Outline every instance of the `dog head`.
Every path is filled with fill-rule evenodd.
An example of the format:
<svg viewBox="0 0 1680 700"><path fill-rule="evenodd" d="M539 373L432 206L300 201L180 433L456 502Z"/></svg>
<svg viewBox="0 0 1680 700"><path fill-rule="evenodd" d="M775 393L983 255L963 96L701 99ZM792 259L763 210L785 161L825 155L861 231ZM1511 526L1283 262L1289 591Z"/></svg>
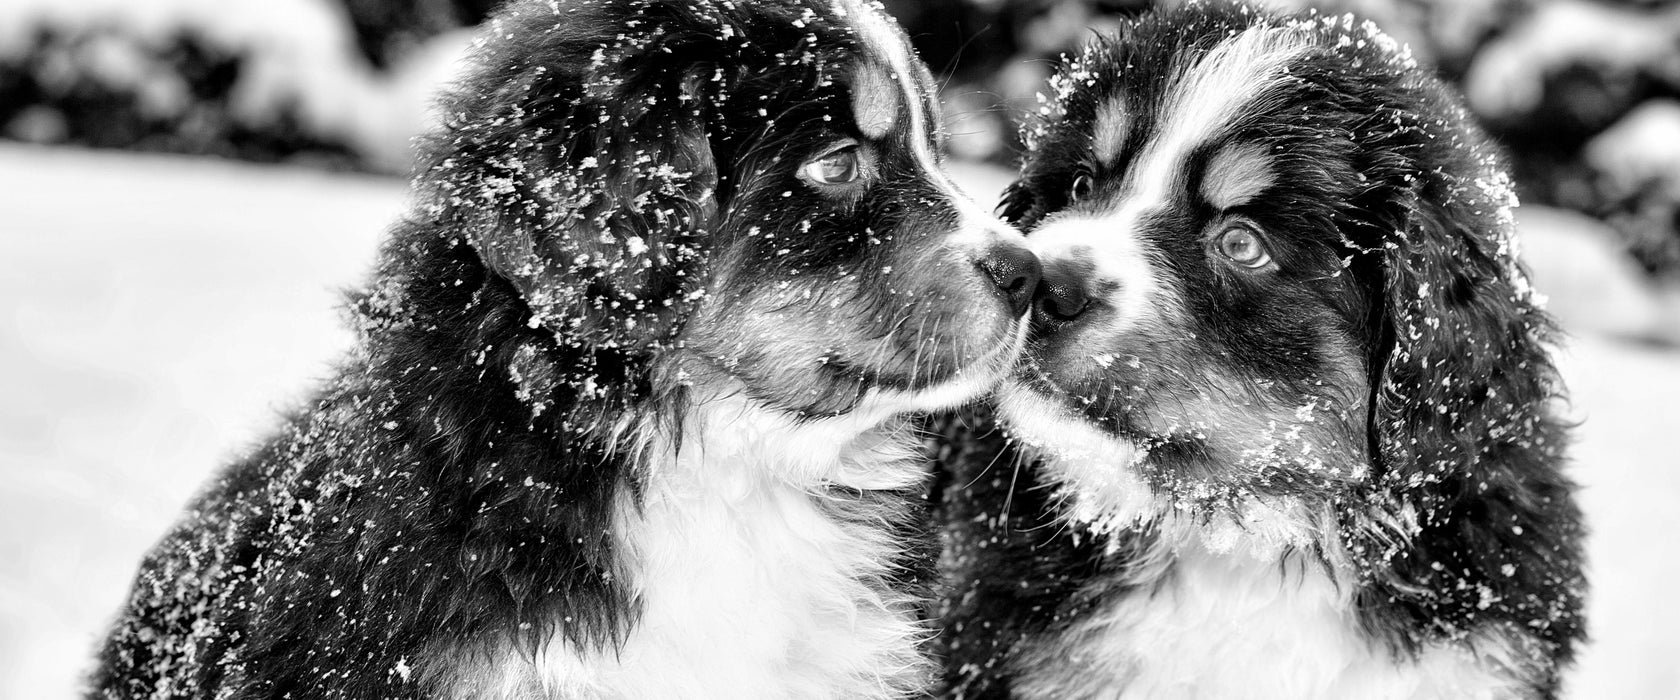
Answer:
<svg viewBox="0 0 1680 700"><path fill-rule="evenodd" d="M1029 365L999 405L1018 438L1069 458L1055 461L1078 515L1128 520L1175 507L1200 511L1271 496L1325 503L1354 492L1413 489L1495 473L1495 464L1549 459L1557 447L1545 407L1553 376L1542 345L1549 326L1515 261L1510 212L1514 199L1500 164L1452 96L1375 27L1342 17L1277 18L1232 6L1196 4L1147 16L1088 46L1055 79L1056 94L1026 135L1033 151L1002 205L1006 217L1025 227L1046 269Z"/></svg>
<svg viewBox="0 0 1680 700"><path fill-rule="evenodd" d="M1038 265L1017 234L965 198L940 168L940 122L931 79L894 23L876 5L860 2L523 2L506 9L484 35L473 71L444 109L448 127L432 144L427 214L463 236L493 272L514 284L529 313L529 325L552 334L554 350L528 353L523 376L543 377L533 391L548 402L606 416L651 396L693 389L741 392L777 411L804 418L845 414L873 395L896 410L932 408L971 399L1005 373L1018 352Z"/></svg>

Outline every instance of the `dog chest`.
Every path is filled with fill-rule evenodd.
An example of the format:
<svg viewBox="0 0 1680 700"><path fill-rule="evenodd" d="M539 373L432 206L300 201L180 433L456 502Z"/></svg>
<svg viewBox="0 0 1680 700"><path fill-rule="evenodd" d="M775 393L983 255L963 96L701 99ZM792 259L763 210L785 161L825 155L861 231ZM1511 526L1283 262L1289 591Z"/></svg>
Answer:
<svg viewBox="0 0 1680 700"><path fill-rule="evenodd" d="M909 678L894 677L895 669L916 669L920 659L915 644L919 631L908 596L869 582L876 581L898 545L879 533L833 519L808 494L783 486L742 490L736 498L716 501L703 508L647 504L640 528L633 522L632 566L639 569L635 586L642 605L642 622L616 663L602 663L596 674L605 685L623 687L623 697L877 697Z"/></svg>
<svg viewBox="0 0 1680 700"><path fill-rule="evenodd" d="M1416 659L1398 658L1364 634L1352 604L1350 583L1333 581L1321 566L1292 559L1254 557L1243 551L1215 553L1194 546L1180 553L1159 580L1119 593L1054 640L1024 655L1015 689L1027 698L1270 698L1298 700L1358 698L1411 699L1504 698L1521 697L1512 678L1492 656L1477 657L1468 647L1431 647ZM1496 645L1484 645L1483 653L1497 655Z"/></svg>
<svg viewBox="0 0 1680 700"><path fill-rule="evenodd" d="M858 451L837 450L838 441L793 430L767 431L756 413L729 413L729 427L711 426L704 444L682 449L671 462L652 465L645 490L635 498L626 491L616 504L613 525L620 575L635 603L634 622L618 649L579 650L556 636L534 660L512 651L485 668L467 671L458 687L472 689L462 696L629 698L734 698L745 697L900 698L925 685L932 670L920 647L927 634L916 614L917 598L893 581L906 544L890 524L906 520L911 489L869 492L857 487L832 487L846 472L839 464L901 486L918 484L922 470L892 438Z"/></svg>

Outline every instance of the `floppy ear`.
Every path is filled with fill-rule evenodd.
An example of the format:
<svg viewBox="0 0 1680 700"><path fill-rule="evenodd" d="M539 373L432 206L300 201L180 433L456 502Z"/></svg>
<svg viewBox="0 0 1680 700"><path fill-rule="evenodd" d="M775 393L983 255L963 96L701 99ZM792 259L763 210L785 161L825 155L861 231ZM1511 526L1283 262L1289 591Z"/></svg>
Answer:
<svg viewBox="0 0 1680 700"><path fill-rule="evenodd" d="M1455 638L1483 624L1502 624L1527 630L1563 652L1580 632L1579 514L1570 496L1574 486L1561 471L1567 431L1552 409L1561 388L1545 347L1554 330L1518 262L1510 208L1516 202L1501 168L1459 138L1441 138L1419 150L1438 149L1416 169L1402 204L1401 224L1387 234L1382 247L1381 329L1373 371L1370 431L1375 472L1370 491L1344 522L1354 527L1349 546L1367 561L1370 586L1360 593L1366 609L1390 611L1369 621L1406 617L1411 625L1388 629L1396 645L1413 648L1424 641L1399 631L1425 629L1434 637ZM1469 135L1469 126L1449 126Z"/></svg>
<svg viewBox="0 0 1680 700"><path fill-rule="evenodd" d="M574 132L552 152L524 161L493 162L479 186L500 189L494 196L498 201L472 229L472 240L487 266L516 285L532 312L532 322L566 338L636 347L656 345L668 339L686 307L682 283L700 279L684 273L698 260L716 213L716 173L702 116L686 109L659 110L619 107L651 101L686 102L674 87L640 95L611 93L596 104L583 104L568 122L595 122L592 126Z"/></svg>
<svg viewBox="0 0 1680 700"><path fill-rule="evenodd" d="M720 55L691 45L695 35L645 22L641 34L624 31L636 22L610 27L555 27L550 16L509 35L530 36L530 43L500 42L478 58L476 74L462 84L481 88L459 92L443 106L449 123L432 150L433 210L448 230L463 232L490 272L512 284L529 313L528 326L551 332L568 364L554 383L584 386L583 399L609 391L608 384L644 380L638 367L673 338L704 276L699 269L716 214L717 169L711 145L713 70L707 63Z"/></svg>
<svg viewBox="0 0 1680 700"><path fill-rule="evenodd" d="M1545 348L1554 327L1539 305L1518 260L1509 207L1516 204L1507 179L1468 163L1421 176L1402 206L1409 211L1401 228L1392 232L1383 243L1382 335L1373 388L1372 428L1378 461L1388 476L1428 482L1485 473L1493 461L1549 459L1558 448L1547 401L1555 394L1555 374ZM1474 176L1454 180L1454 172L1472 172Z"/></svg>

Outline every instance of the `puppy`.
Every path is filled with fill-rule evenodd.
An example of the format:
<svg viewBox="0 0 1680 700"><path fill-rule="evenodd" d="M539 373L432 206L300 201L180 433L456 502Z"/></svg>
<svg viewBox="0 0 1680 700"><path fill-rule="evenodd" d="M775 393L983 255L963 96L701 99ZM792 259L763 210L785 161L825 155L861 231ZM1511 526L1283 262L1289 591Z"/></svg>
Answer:
<svg viewBox="0 0 1680 700"><path fill-rule="evenodd" d="M1566 436L1554 404L1561 390L1545 348L1552 328L1516 260L1511 187L1498 158L1448 90L1376 27L1345 17L1273 17L1247 8L1194 3L1140 18L1068 61L1053 82L1054 96L1026 133L1030 153L1002 208L1029 233L1045 269L1027 366L996 402L1007 443L984 415L948 425L943 516L951 537L942 565L954 582L944 601L947 694L956 698L1552 698L1582 633L1581 524L1563 467Z"/></svg>
<svg viewBox="0 0 1680 700"><path fill-rule="evenodd" d="M446 126L425 145L411 212L396 229L366 290L352 301L360 345L318 397L257 451L220 474L143 564L131 598L104 646L91 691L99 697L895 698L925 692L932 673L919 612L932 553L918 509L926 487L909 414L959 404L987 390L1010 370L1021 347L1038 264L1018 234L966 200L939 168L939 122L931 78L880 6L855 2L666 0L563 2L530 0L511 4L484 29L468 76L443 104Z"/></svg>

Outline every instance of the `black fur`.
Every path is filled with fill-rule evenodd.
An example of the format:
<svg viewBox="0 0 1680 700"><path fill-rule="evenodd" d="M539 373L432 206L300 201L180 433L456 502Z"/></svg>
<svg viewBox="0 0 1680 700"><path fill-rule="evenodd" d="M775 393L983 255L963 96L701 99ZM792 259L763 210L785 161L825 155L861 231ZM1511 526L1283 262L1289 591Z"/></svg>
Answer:
<svg viewBox="0 0 1680 700"><path fill-rule="evenodd" d="M692 392L741 391L773 410L809 419L848 412L871 389L917 390L950 378L1013 326L1003 304L972 304L991 287L972 260L941 253L938 238L958 225L954 205L909 155L908 140L933 137L899 128L875 141L857 134L849 99L849 72L884 49L866 44L826 2L634 1L530 2L510 4L487 25L468 76L442 104L446 126L424 145L412 211L394 231L369 286L351 301L359 346L326 388L266 444L219 475L142 564L131 598L103 647L90 692L94 697L402 698L438 693L452 671L510 645L529 654L552 639L579 649L612 649L636 627L639 612L620 573L609 521L615 501L644 480L639 429L678 431ZM799 181L800 166L843 137L872 153L869 187L839 200ZM904 539L923 537L909 493L830 493L837 518L859 508ZM926 564L925 552L910 542L892 580L879 585L909 587ZM781 285L822 290L812 298L781 292ZM864 507L883 498L898 510Z"/></svg>
<svg viewBox="0 0 1680 700"><path fill-rule="evenodd" d="M1309 18L1313 48L1289 65L1290 79L1249 108L1187 166L1180 200L1145 223L1172 286L1186 301L1189 327L1171 329L1175 336L1115 348L1143 356L1143 368L1079 374L1058 365L1075 342L1054 318L1028 355L1039 368L1021 379L1038 392L1089 399L1068 406L1110 434L1152 448L1142 471L1153 492L1177 495L1184 486L1220 486L1196 511L1207 518L1231 499L1270 494L1302 498L1335 513L1324 534L1349 552L1357 572L1357 608L1367 635L1403 660L1426 644L1459 643L1476 632L1517 633L1519 657L1538 668L1532 695L1551 698L1583 635L1582 523L1565 474L1566 427L1556 413L1562 390L1546 351L1554 327L1532 298L1506 237L1503 166L1447 87L1349 23ZM948 533L942 569L953 582L944 602L949 697L1006 697L1022 651L1054 636L1098 599L1125 594L1111 585L1154 536L1147 524L1096 537L1057 516L1060 495L1022 450L994 429L988 410L948 422L940 512ZM999 211L1027 229L1061 213L1101 211L1126 194L1115 190L1139 147L1163 127L1156 123L1170 66L1249 26L1288 21L1230 5L1193 3L1132 21L1063 67L1066 86L1026 136L1032 148ZM1202 391L1219 395L1233 386L1250 386L1249 394L1227 397L1231 406L1289 405L1292 399L1349 395L1334 441L1370 469L1353 481L1288 465L1244 474L1226 468L1235 455L1218 437L1155 433L1148 424L1166 401ZM1221 214L1196 199L1198 161L1226 140L1263 142L1275 157L1278 181L1239 213L1261 224L1279 269L1270 275L1233 275L1211 266L1196 233ZM1136 119L1116 163L1096 164L1089 149L1096 112L1119 95ZM1345 341L1362 365L1347 377L1323 349ZM1415 512L1416 531L1396 526Z"/></svg>
<svg viewBox="0 0 1680 700"><path fill-rule="evenodd" d="M996 417L984 407L974 407L939 422L935 519L941 526L943 548L939 568L945 586L934 617L943 623L939 642L946 671L941 696L982 699L1010 698L1008 681L1015 670L1009 665L1023 646L1044 635L1054 634L1088 610L1091 596L1083 592L1104 573L1103 543L1076 525L1066 525L1055 518L1056 500L1051 484L1043 483L1030 461L996 424Z"/></svg>

